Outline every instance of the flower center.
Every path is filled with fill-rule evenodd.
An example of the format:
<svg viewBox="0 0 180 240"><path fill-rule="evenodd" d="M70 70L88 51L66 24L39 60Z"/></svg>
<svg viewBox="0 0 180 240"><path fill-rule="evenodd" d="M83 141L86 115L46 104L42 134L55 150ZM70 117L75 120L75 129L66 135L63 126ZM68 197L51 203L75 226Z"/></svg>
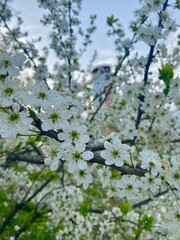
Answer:
<svg viewBox="0 0 180 240"><path fill-rule="evenodd" d="M39 92L38 95L39 100L40 99L44 99L42 100L47 99L47 94L44 92Z"/></svg>
<svg viewBox="0 0 180 240"><path fill-rule="evenodd" d="M54 158L52 157L57 157L57 155L58 151L56 149L52 149L50 153L51 157Z"/></svg>
<svg viewBox="0 0 180 240"><path fill-rule="evenodd" d="M52 113L49 118L50 119L51 119L53 123L57 122L58 118L59 118L59 114L57 113Z"/></svg>
<svg viewBox="0 0 180 240"><path fill-rule="evenodd" d="M14 90L13 88L8 87L4 89L5 95L10 96L13 94Z"/></svg>
<svg viewBox="0 0 180 240"><path fill-rule="evenodd" d="M120 157L120 155L119 151L115 150L114 149L111 153L114 158Z"/></svg>
<svg viewBox="0 0 180 240"><path fill-rule="evenodd" d="M15 112L13 113L9 116L9 120L13 122L17 121L18 119L19 121L20 115L19 117L19 113Z"/></svg>
<svg viewBox="0 0 180 240"><path fill-rule="evenodd" d="M155 166L154 162L149 162L150 167L155 167Z"/></svg>
<svg viewBox="0 0 180 240"><path fill-rule="evenodd" d="M8 60L4 60L1 62L4 67L6 68L10 66L11 64L12 63Z"/></svg>
<svg viewBox="0 0 180 240"><path fill-rule="evenodd" d="M180 178L180 174L176 172L174 175L174 179L176 179L176 180Z"/></svg>
<svg viewBox="0 0 180 240"><path fill-rule="evenodd" d="M79 138L79 133L75 130L74 129L71 133L70 132L71 136L73 142L74 140Z"/></svg>
<svg viewBox="0 0 180 240"><path fill-rule="evenodd" d="M175 213L175 217L179 222L180 220L180 213L176 212L178 213Z"/></svg>
<svg viewBox="0 0 180 240"><path fill-rule="evenodd" d="M85 174L86 173L82 170L79 171L79 176L83 177Z"/></svg>
<svg viewBox="0 0 180 240"><path fill-rule="evenodd" d="M82 159L81 154L79 152L75 152L73 155L73 157L76 159L74 160L78 160Z"/></svg>
<svg viewBox="0 0 180 240"><path fill-rule="evenodd" d="M154 179L153 178L149 178L148 180L150 184L154 183Z"/></svg>
<svg viewBox="0 0 180 240"><path fill-rule="evenodd" d="M127 184L127 189L130 190L134 189L133 188L133 187L130 183L128 186Z"/></svg>

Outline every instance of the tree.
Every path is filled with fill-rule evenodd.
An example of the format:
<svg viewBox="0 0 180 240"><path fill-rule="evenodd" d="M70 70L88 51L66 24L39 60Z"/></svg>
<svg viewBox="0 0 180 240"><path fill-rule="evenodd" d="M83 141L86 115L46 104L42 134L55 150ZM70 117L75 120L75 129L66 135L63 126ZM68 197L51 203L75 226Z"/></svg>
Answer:
<svg viewBox="0 0 180 240"><path fill-rule="evenodd" d="M48 48L43 48L43 52L36 48L36 42L41 40L28 40L27 33L21 33L22 19L17 15L17 26L12 29L10 23L15 17L8 0L0 0L1 47L0 58L0 105L1 165L0 206L1 210L0 229L1 239L124 239L179 239L180 233L180 152L179 148L180 138L180 123L179 119L180 101L180 80L178 73L180 50L180 36L178 36L178 26L170 13L180 8L180 2L167 0L141 1L141 8L136 11L134 19L130 24L132 38L128 39L118 19L113 15L107 17L108 35L114 39L117 55L117 63L108 80L102 83L101 91L94 94L92 81L87 76L88 70L84 71L80 65L79 60L92 42L92 35L96 28L94 14L90 18L90 27L86 30L82 30L80 19L81 0L38 0L39 6L47 10L41 22L52 29L50 37L50 49L53 49L58 60L52 74L47 65ZM135 49L139 41L145 42L148 50L145 56L140 56ZM165 45L172 32L176 34L177 43L172 50ZM80 50L77 46L78 41L83 42ZM77 75L81 77L81 81L77 81ZM27 73L25 78L20 72ZM108 98L108 104L104 104Z"/></svg>

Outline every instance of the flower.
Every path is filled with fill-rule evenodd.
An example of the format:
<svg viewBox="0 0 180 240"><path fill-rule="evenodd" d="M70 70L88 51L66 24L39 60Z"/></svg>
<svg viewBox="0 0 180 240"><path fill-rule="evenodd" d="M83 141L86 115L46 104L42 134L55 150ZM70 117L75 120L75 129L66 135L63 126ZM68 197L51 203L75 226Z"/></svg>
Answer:
<svg viewBox="0 0 180 240"><path fill-rule="evenodd" d="M151 26L145 27L146 26L141 26L138 31L137 34L139 37L139 39L141 39L145 42L151 45L155 45L156 41L161 38L163 37L161 32L163 28L155 26Z"/></svg>
<svg viewBox="0 0 180 240"><path fill-rule="evenodd" d="M64 146L69 145L69 143L73 143L78 144L78 143L83 144L85 144L89 142L90 140L90 138L87 133L87 127L84 125L80 125L80 123L76 121L74 121L70 124L67 124L67 125L63 127L63 132L60 132L58 135L59 140L64 141Z"/></svg>
<svg viewBox="0 0 180 240"><path fill-rule="evenodd" d="M66 150L63 155L64 160L67 160L68 162L68 171L71 173L73 173L78 170L83 170L87 168L87 161L91 160L94 156L94 154L90 151L85 151L85 145L83 144L77 144L74 146L72 145L68 146L67 152Z"/></svg>
<svg viewBox="0 0 180 240"><path fill-rule="evenodd" d="M167 181L171 186L176 188L176 189L180 191L180 170L173 167L168 173L169 173L167 177Z"/></svg>
<svg viewBox="0 0 180 240"><path fill-rule="evenodd" d="M11 56L7 54L5 54L0 56L0 74L7 74L7 73L12 76L16 76L15 77L19 75L19 69L18 71L17 67L21 66L24 61L25 61L26 57L22 54L18 54L14 56Z"/></svg>
<svg viewBox="0 0 180 240"><path fill-rule="evenodd" d="M162 165L159 157L157 153L153 152L152 150L144 149L142 149L144 150L140 152L140 157L138 158L142 161L141 168L144 169L145 169L151 172L152 175L157 175L160 171L161 173L161 167Z"/></svg>
<svg viewBox="0 0 180 240"><path fill-rule="evenodd" d="M25 110L21 111L20 108L21 107L17 104L13 104L10 109L2 109L0 112L0 120L1 122L0 133L3 138L16 138L17 134L27 134L28 130L29 130L29 126L32 121L32 120L29 116L29 112Z"/></svg>
<svg viewBox="0 0 180 240"><path fill-rule="evenodd" d="M44 163L47 165L50 165L50 169L53 171L57 170L59 163L60 159L62 158L63 152L63 150L65 149L61 148L61 144L55 140L53 139L49 139L49 140L48 144L43 145L41 148L43 153L44 153L45 157Z"/></svg>
<svg viewBox="0 0 180 240"><path fill-rule="evenodd" d="M161 185L161 180L158 178L154 178L156 177L149 174L150 173L145 173L145 177L143 177L141 178L142 182L142 187L144 190L148 190L148 188L151 192L155 193L158 190L160 185Z"/></svg>
<svg viewBox="0 0 180 240"><path fill-rule="evenodd" d="M110 199L110 197L118 196L119 194L119 189L118 185L119 181L115 179L113 179L109 182L111 183L107 186L108 188L107 193L107 195Z"/></svg>
<svg viewBox="0 0 180 240"><path fill-rule="evenodd" d="M113 132L111 133L107 136L102 136L102 137L99 141L99 142L103 142L104 143L106 141L110 142L111 144L114 138L119 138L119 135L117 133Z"/></svg>
<svg viewBox="0 0 180 240"><path fill-rule="evenodd" d="M173 207L169 208L166 214L165 215L167 223L168 228L173 229L177 229L177 231L180 227L180 210L179 203L175 202Z"/></svg>
<svg viewBox="0 0 180 240"><path fill-rule="evenodd" d="M78 186L82 184L84 189L87 189L89 185L92 181L93 180L91 172L90 173L89 169L77 169L74 173L74 177L76 181Z"/></svg>
<svg viewBox="0 0 180 240"><path fill-rule="evenodd" d="M109 185L111 175L112 175L111 171L107 168L109 167L102 167L104 168L100 169L99 168L100 180L102 184L102 186L103 188Z"/></svg>
<svg viewBox="0 0 180 240"><path fill-rule="evenodd" d="M66 128L68 124L68 122L67 120L72 116L70 112L64 107L66 106L62 104L58 106L48 106L45 108L43 108L44 112L40 114L39 113L39 117L42 121L42 125L41 126L44 131L46 131L50 129L57 129Z"/></svg>
<svg viewBox="0 0 180 240"><path fill-rule="evenodd" d="M119 195L122 199L122 197L126 197L127 199L131 199L138 195L139 191L139 189L142 185L140 181L139 181L135 175L130 175L132 176L126 175L125 175L119 180L118 184L119 190L120 188L119 193Z"/></svg>
<svg viewBox="0 0 180 240"><path fill-rule="evenodd" d="M114 214L116 218L118 218L122 216L123 216L123 214L120 208L118 207L113 207L112 210L113 215Z"/></svg>
<svg viewBox="0 0 180 240"><path fill-rule="evenodd" d="M29 93L27 96L27 94L23 96L23 99L25 103L31 105L31 106L44 107L50 106L58 103L58 102L62 102L63 97L62 96L58 94L58 92L51 90L50 91L45 83L46 82L40 82L33 86L29 89Z"/></svg>
<svg viewBox="0 0 180 240"><path fill-rule="evenodd" d="M120 139L116 138L114 138L111 143L107 141L105 141L104 146L106 150L102 151L101 152L100 154L102 158L103 158L107 161L104 162L108 165L110 165L114 164L119 167L124 165L124 161L128 161L130 160L130 156L129 151L130 147L128 145L124 144L121 143Z"/></svg>
<svg viewBox="0 0 180 240"><path fill-rule="evenodd" d="M17 79L10 79L10 77L8 77L2 82L0 82L0 105L5 106L9 106L13 104L13 98L16 98L18 95L18 93L20 89L20 81Z"/></svg>

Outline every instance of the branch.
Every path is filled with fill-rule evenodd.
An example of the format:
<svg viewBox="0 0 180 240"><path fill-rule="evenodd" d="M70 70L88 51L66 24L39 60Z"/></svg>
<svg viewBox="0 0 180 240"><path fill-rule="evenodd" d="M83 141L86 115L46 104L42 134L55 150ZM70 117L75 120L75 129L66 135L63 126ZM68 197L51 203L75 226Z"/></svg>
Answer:
<svg viewBox="0 0 180 240"><path fill-rule="evenodd" d="M145 200L133 205L132 208L133 209L138 208L144 205L146 205L150 202L154 200L153 198L149 198ZM157 198L163 195L164 195L169 192L169 189L168 189L166 190L165 190L161 192L160 192L153 197L156 198ZM101 214L104 212L104 209L91 209L90 212L94 213Z"/></svg>
<svg viewBox="0 0 180 240"><path fill-rule="evenodd" d="M176 139L171 141L172 143L176 143L180 142L180 139Z"/></svg>
<svg viewBox="0 0 180 240"><path fill-rule="evenodd" d="M30 225L30 224L34 223L34 221L41 217L42 217L42 212L41 214L37 212L35 212L34 216L27 222L18 230L16 231L14 235L14 239L18 239L18 238Z"/></svg>
<svg viewBox="0 0 180 240"><path fill-rule="evenodd" d="M24 52L25 54L30 60L33 64L34 67L37 68L37 66L34 60L30 55L26 48L23 47L21 42L16 38L14 38L14 40L21 48ZM9 32L11 33L12 31L6 22L6 21L2 14L0 12L0 17L4 23L4 25Z"/></svg>
<svg viewBox="0 0 180 240"><path fill-rule="evenodd" d="M109 86L108 92L106 93L105 97L96 110L90 120L90 122L92 122L98 112L103 104L105 102L111 91L113 86L113 84L112 82ZM125 51L124 55L121 60L116 66L115 68L115 72L112 75L112 77L116 77L125 59L129 56L128 51L126 51ZM133 36L130 42L130 43L129 47L135 43L136 42L135 39L137 32L134 32ZM144 18L141 22L139 26L140 26L145 22L147 18ZM128 47L128 50L130 49Z"/></svg>
<svg viewBox="0 0 180 240"><path fill-rule="evenodd" d="M152 201L153 201L153 198L149 198L143 201L133 205L132 208L137 208L147 204ZM169 192L169 189L166 190L155 195L154 198L157 198Z"/></svg>
<svg viewBox="0 0 180 240"><path fill-rule="evenodd" d="M157 42L156 40L155 44L150 46L149 54L148 57L147 62L145 66L145 70L143 79L144 85L145 86L146 86L148 79L149 72L150 66L152 62L154 55L154 50ZM138 111L135 123L136 130L137 129L139 128L139 124L140 124L143 113L142 109L141 111L142 104L145 100L145 96L144 95L140 95L139 99L140 101L140 103L138 107ZM163 3L162 11L165 11L168 5L168 0L166 0L164 4ZM158 27L161 27L162 25L162 18L161 13L159 16ZM137 137L135 136L131 143L133 145Z"/></svg>
<svg viewBox="0 0 180 240"><path fill-rule="evenodd" d="M14 159L15 161L18 160L23 162L27 162L29 163L41 165L45 163L41 160L43 159L39 157L29 156L27 156L20 154L9 153L7 158L13 161Z"/></svg>
<svg viewBox="0 0 180 240"><path fill-rule="evenodd" d="M69 28L69 36L71 42L73 38L72 20L71 13L72 10L71 1L68 1L68 12ZM68 63L69 67L68 72L68 76L69 90L71 89L72 73L71 74L72 68L72 64L71 59L68 54ZM72 46L70 41L70 55L72 52Z"/></svg>
<svg viewBox="0 0 180 240"><path fill-rule="evenodd" d="M139 176L144 176L144 175L146 172L146 170L139 168L133 167L135 168L127 167L128 166L117 167L117 166L113 164L114 165L108 165L108 167L115 169L119 171L123 174L127 174ZM105 163L105 161L102 157L98 155L94 155L94 158L88 162L91 163L96 163L107 166Z"/></svg>
<svg viewBox="0 0 180 240"><path fill-rule="evenodd" d="M110 93L112 89L113 85L112 83L111 83L106 94L104 99L102 100L100 104L96 110L93 114L90 120L91 123L94 119L96 115L100 109L102 105L103 105Z"/></svg>
<svg viewBox="0 0 180 240"><path fill-rule="evenodd" d="M38 193L52 181L52 178L47 179L43 184L42 184L40 188L39 188L25 201L21 201L21 203L15 203L15 205L12 209L8 215L0 228L0 234L4 232L6 228L6 226L8 226L10 222L13 218L17 212L23 208L27 202L31 201Z"/></svg>
<svg viewBox="0 0 180 240"><path fill-rule="evenodd" d="M52 181L52 178L47 179L34 193L25 201L27 202L31 201L38 193Z"/></svg>
<svg viewBox="0 0 180 240"><path fill-rule="evenodd" d="M57 141L59 141L57 134L58 136L58 132L57 132L53 130L43 131L41 125L42 123L40 119L35 119L37 120L33 120L35 121L35 125L34 126L41 131L41 135L47 136L56 140Z"/></svg>

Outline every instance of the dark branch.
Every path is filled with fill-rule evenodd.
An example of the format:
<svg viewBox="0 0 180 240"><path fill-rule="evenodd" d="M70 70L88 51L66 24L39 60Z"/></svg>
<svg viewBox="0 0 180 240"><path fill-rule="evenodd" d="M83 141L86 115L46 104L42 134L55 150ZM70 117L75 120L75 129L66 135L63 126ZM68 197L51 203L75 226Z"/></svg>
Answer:
<svg viewBox="0 0 180 240"><path fill-rule="evenodd" d="M143 201L133 205L132 208L137 208L147 204L155 199L152 198L149 198ZM154 198L157 198L169 192L169 189L166 190L155 195Z"/></svg>
<svg viewBox="0 0 180 240"><path fill-rule="evenodd" d="M127 174L140 176L144 176L144 175L146 172L146 170L140 168L132 167L133 168L125 166L119 167L117 167L117 166L113 164L114 165L109 165L109 167L115 169L119 171L123 174ZM107 166L105 163L105 161L102 157L98 155L94 155L94 158L88 162L93 163L95 163Z"/></svg>

